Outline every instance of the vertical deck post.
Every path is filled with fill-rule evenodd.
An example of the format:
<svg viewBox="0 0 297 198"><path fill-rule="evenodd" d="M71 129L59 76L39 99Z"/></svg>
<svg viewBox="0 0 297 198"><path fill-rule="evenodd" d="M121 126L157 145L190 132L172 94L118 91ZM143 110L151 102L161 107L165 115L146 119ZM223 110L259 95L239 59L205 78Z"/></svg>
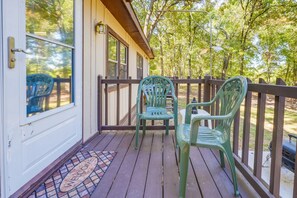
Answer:
<svg viewBox="0 0 297 198"><path fill-rule="evenodd" d="M211 78L211 76L207 75L205 76L204 91L203 102L206 102L210 101L210 84L209 82ZM209 106L205 106L204 109L204 110L208 112L210 111L210 107Z"/></svg>
<svg viewBox="0 0 297 198"><path fill-rule="evenodd" d="M265 111L266 105L266 95L265 93L261 93L259 92L258 94L257 111L256 131L255 144L255 151L254 170L254 175L258 178L260 179L261 178L262 166L262 155L263 151L264 133ZM263 84L265 83L264 79L260 78L258 82Z"/></svg>
<svg viewBox="0 0 297 198"><path fill-rule="evenodd" d="M250 130L250 126L251 110L252 96L252 92L248 91L245 98L245 104L244 115L243 132L242 155L242 162L246 165L248 166L249 148ZM248 79L247 79L249 84L251 81Z"/></svg>
<svg viewBox="0 0 297 198"><path fill-rule="evenodd" d="M98 88L97 95L98 93L97 98L97 111L98 119L97 117L98 121L97 121L98 123L98 132L100 133L103 131L101 130L102 124L102 76L100 75L98 75L98 85L97 90Z"/></svg>
<svg viewBox="0 0 297 198"><path fill-rule="evenodd" d="M107 127L108 123L108 85L109 84L105 83L105 124ZM104 78L107 79L107 76Z"/></svg>
<svg viewBox="0 0 297 198"><path fill-rule="evenodd" d="M132 88L131 79L132 79L130 75L129 79L129 83L128 86L129 84L128 97L128 124L130 127L131 123L131 112L132 100L131 102L132 98Z"/></svg>
<svg viewBox="0 0 297 198"><path fill-rule="evenodd" d="M202 98L201 93L201 83L198 83L198 94L197 99L198 97L198 103L201 103L201 96ZM199 76L199 81L201 78L201 76Z"/></svg>
<svg viewBox="0 0 297 198"><path fill-rule="evenodd" d="M120 117L120 84L118 83L116 84L117 96L117 101L116 99L117 105L116 104L117 109L116 124L119 125ZM117 80L119 80L119 76L118 75Z"/></svg>
<svg viewBox="0 0 297 198"><path fill-rule="evenodd" d="M272 145L271 163L270 180L270 184L269 189L272 194L276 197L279 197L280 187L280 179L282 160L282 151L283 131L284 115L285 101L285 97L279 96L275 96L274 115ZM279 85L285 85L285 82L278 78L276 84Z"/></svg>
<svg viewBox="0 0 297 198"><path fill-rule="evenodd" d="M297 198L297 160L296 162L297 156L297 152L296 152L295 157L295 166L294 181L293 194L293 198ZM296 145L296 151L297 151L297 143Z"/></svg>
<svg viewBox="0 0 297 198"><path fill-rule="evenodd" d="M57 107L60 107L61 103L61 83L60 76L57 76L57 82L56 80L57 84Z"/></svg>
<svg viewBox="0 0 297 198"><path fill-rule="evenodd" d="M190 102L190 85L189 80L190 82L190 76L188 76L187 79L187 88L186 99L188 105Z"/></svg>

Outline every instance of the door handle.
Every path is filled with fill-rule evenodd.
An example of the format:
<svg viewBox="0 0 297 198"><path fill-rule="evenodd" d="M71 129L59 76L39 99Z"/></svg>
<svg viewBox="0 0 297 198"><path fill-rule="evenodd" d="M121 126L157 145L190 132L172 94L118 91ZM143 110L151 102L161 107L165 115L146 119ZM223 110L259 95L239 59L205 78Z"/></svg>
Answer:
<svg viewBox="0 0 297 198"><path fill-rule="evenodd" d="M19 52L27 54L31 54L31 53L26 51L22 49L16 48L14 48L10 50L14 53Z"/></svg>
<svg viewBox="0 0 297 198"><path fill-rule="evenodd" d="M22 52L20 53L30 54L30 53L22 49L16 48L15 47L15 41L14 37L8 37L8 57L9 55L8 59L9 61L8 67L11 69L15 68L15 64L16 60L15 55L16 52Z"/></svg>

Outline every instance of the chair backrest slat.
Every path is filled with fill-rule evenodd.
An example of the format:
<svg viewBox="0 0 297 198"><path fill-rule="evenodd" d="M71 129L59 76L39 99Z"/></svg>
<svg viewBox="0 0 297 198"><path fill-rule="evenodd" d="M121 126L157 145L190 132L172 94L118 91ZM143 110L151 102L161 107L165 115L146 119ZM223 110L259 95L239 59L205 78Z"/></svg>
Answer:
<svg viewBox="0 0 297 198"><path fill-rule="evenodd" d="M139 96L141 91L142 91L146 98L146 103L147 107L166 107L166 100L170 93L174 93L174 87L170 79L160 76L148 76L141 81L139 87L138 94Z"/></svg>

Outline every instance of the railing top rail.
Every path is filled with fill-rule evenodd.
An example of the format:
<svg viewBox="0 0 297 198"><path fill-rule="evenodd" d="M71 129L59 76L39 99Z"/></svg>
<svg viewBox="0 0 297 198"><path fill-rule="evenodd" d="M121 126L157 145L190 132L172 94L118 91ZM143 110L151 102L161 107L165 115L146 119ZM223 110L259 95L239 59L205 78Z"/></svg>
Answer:
<svg viewBox="0 0 297 198"><path fill-rule="evenodd" d="M260 84L253 83L249 83L248 86L248 91L256 92L261 93L272 94L270 95L281 96L291 98L297 98L297 86L276 85L260 83ZM106 84L139 84L141 80L142 79L106 79L102 78L101 83ZM190 84L205 83L205 79L182 79L172 78L174 79L170 79L176 84ZM208 84L218 85L222 85L224 82L224 80L218 79L211 79L207 81L210 83Z"/></svg>

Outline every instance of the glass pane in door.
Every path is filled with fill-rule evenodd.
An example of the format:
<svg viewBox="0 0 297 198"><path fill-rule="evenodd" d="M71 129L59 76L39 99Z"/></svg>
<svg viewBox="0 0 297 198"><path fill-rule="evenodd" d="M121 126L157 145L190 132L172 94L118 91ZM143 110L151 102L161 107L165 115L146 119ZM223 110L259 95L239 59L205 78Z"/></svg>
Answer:
<svg viewBox="0 0 297 198"><path fill-rule="evenodd" d="M72 84L73 80L73 72L74 32L73 17L74 13L73 8L74 3L73 0L56 0L46 1L26 0L26 46L29 53L26 57L27 87L27 116L31 116L72 103L73 101L73 88Z"/></svg>

